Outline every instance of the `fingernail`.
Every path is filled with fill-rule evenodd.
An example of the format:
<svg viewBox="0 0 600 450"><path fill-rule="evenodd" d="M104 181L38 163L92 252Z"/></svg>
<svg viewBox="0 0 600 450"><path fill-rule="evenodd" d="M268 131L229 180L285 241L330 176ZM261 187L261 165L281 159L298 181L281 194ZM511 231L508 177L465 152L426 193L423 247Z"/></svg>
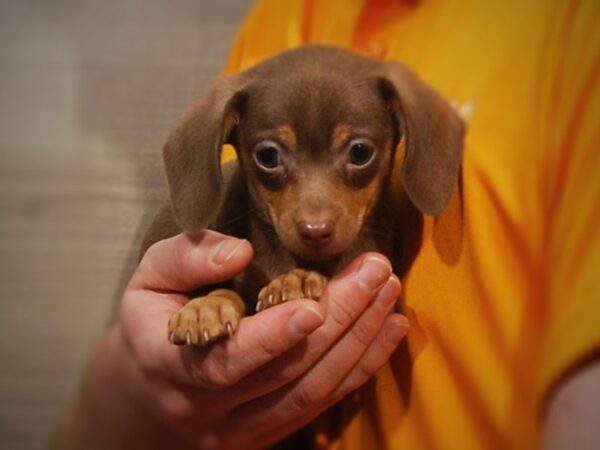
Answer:
<svg viewBox="0 0 600 450"><path fill-rule="evenodd" d="M402 318L404 320L398 320L387 330L385 334L385 338L386 342L392 346L396 346L406 335L408 331L409 327L409 323L406 319Z"/></svg>
<svg viewBox="0 0 600 450"><path fill-rule="evenodd" d="M317 309L310 307L304 307L296 311L289 320L289 323L292 329L301 334L308 335L321 325L324 321L324 317Z"/></svg>
<svg viewBox="0 0 600 450"><path fill-rule="evenodd" d="M367 292L371 292L376 290L382 286L387 281L391 274L391 267L382 259L374 257L370 257L363 262L357 274L357 280L359 285Z"/></svg>
<svg viewBox="0 0 600 450"><path fill-rule="evenodd" d="M385 309L389 309L394 306L398 299L398 294L401 290L401 285L399 281L396 276L392 274L386 281L385 285L377 294L375 301L380 303ZM393 292L395 289L396 293Z"/></svg>
<svg viewBox="0 0 600 450"><path fill-rule="evenodd" d="M224 265L228 263L232 258L235 254L246 241L243 239L226 239L218 245L214 253L212 258L212 262L217 265Z"/></svg>

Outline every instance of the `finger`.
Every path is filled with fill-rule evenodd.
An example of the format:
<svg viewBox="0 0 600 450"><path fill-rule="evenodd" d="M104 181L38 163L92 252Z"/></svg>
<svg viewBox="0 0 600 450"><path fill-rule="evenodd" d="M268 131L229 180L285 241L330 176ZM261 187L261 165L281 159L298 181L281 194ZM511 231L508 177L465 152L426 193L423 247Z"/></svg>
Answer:
<svg viewBox="0 0 600 450"><path fill-rule="evenodd" d="M284 425L290 420L294 420L307 412L327 402L343 380L350 374L379 332L384 322L400 293L400 284L396 276L391 276L378 294L377 298L328 353L324 356L305 374L294 383L267 395L255 399L238 408L232 416L234 426L248 427L248 431L266 429ZM260 414L259 411L270 411L274 414ZM377 354L382 355L380 350Z"/></svg>
<svg viewBox="0 0 600 450"><path fill-rule="evenodd" d="M190 358L189 363L196 365L196 385L219 387L230 387L261 367L279 357L304 339L325 322L325 312L323 306L312 300L303 299L276 306L264 311L259 314L242 319L236 332L233 337L214 346L203 360L198 360L192 352L186 352Z"/></svg>
<svg viewBox="0 0 600 450"><path fill-rule="evenodd" d="M254 423L254 428L249 431L254 437L254 444L258 447L264 447L279 441L307 424L328 408L332 406L346 396L362 386L370 379L385 365L408 331L408 322L405 317L398 314L389 315L377 336L357 364L337 388L323 400L293 414L287 413L288 421L268 420L269 427L259 427ZM273 410L268 413L269 417L284 418L278 410ZM266 416L261 409L253 412L252 417Z"/></svg>
<svg viewBox="0 0 600 450"><path fill-rule="evenodd" d="M122 303L121 318L125 335L141 367L149 376L162 378L185 385L218 388L230 386L244 376L290 349L323 323L325 314L322 306L312 300L298 300L264 311L259 315L243 318L233 336L206 349L173 346L169 343L165 333L169 317L181 307L175 296L168 294L159 294L133 290L127 292ZM158 301L150 301L151 297L161 297Z"/></svg>
<svg viewBox="0 0 600 450"><path fill-rule="evenodd" d="M294 349L280 362L277 369L282 377L288 380L304 372L326 352L347 330L373 301L377 293L391 276L391 265L385 257L376 253L367 253L358 257L338 275L331 279L320 302L326 309L326 319L324 324L308 337L306 348L300 349Z"/></svg>
<svg viewBox="0 0 600 450"><path fill-rule="evenodd" d="M332 403L334 403L360 387L370 379L379 369L385 365L402 340L408 332L409 328L409 323L405 316L398 314L393 314L386 318L383 326L371 345L367 349L360 360L346 377L339 385L331 396Z"/></svg>
<svg viewBox="0 0 600 450"><path fill-rule="evenodd" d="M254 373L249 373L238 384L230 389L231 395L244 402L272 392L303 374L320 359L337 340L346 333L348 329L372 302L381 286L390 278L391 268L388 261L383 256L370 252L358 258L337 276L332 279L327 286L323 301L327 308L327 316L324 324L308 337L304 345L291 348L281 358L273 358L271 362L262 366ZM398 280L394 277L395 282L391 292L383 296L393 302L397 297L400 289ZM371 316L361 323L361 328L377 327L381 325L382 317L374 321ZM376 308L380 317L387 312ZM268 310L280 308L277 306Z"/></svg>
<svg viewBox="0 0 600 450"><path fill-rule="evenodd" d="M306 346L292 349L288 354L262 367L255 373L251 374L235 386L233 390L236 396L242 401L246 401L263 396L288 383L292 380L302 375L310 368L310 373L303 378L307 391L312 392L319 397L321 390L325 394L334 389L356 363L365 349L378 332L385 318L398 298L401 290L400 283L396 276L392 275L386 284L379 292L375 301L369 306L352 326L347 330L326 355L315 361L309 360L306 355L312 353L308 347L315 344L310 342L313 337L309 337ZM314 334L316 338L322 330L318 330Z"/></svg>
<svg viewBox="0 0 600 450"><path fill-rule="evenodd" d="M371 302L380 286L381 279L386 280L392 272L388 261L382 256L375 254L366 254L356 259L343 273L331 280L323 300L327 305L327 320L313 335L320 333L318 337L310 335L305 346L295 347L311 330L299 334L288 322L293 310L301 306L303 301L287 303L242 320L233 338L204 350L173 348L159 330L165 329L170 315L180 307L179 300L172 294L159 294L147 291L129 290L123 302L122 317L127 336L142 368L148 373L187 385L228 387L237 380L291 349L282 360L280 380L290 380L304 372L322 356L356 319ZM154 299L160 301L140 301L141 298Z"/></svg>
<svg viewBox="0 0 600 450"><path fill-rule="evenodd" d="M129 287L133 289L142 289L158 291L169 291L186 292L196 289L201 286L215 283L230 279L245 269L251 260L253 255L252 245L247 241L228 236L209 230L205 230L195 235L181 234L174 237L157 242L147 250L131 280Z"/></svg>
<svg viewBox="0 0 600 450"><path fill-rule="evenodd" d="M401 286L397 276L391 275L386 284L379 292L375 300L360 317L333 346L324 357L320 359L302 379L304 386L301 392L310 395L299 395L296 399L291 396L290 400L294 406L304 408L313 403L312 398L320 399L329 396L335 386L339 384L354 367L370 347L373 341L380 331L391 309L397 301L401 291ZM328 380L327 384L322 383L323 378Z"/></svg>

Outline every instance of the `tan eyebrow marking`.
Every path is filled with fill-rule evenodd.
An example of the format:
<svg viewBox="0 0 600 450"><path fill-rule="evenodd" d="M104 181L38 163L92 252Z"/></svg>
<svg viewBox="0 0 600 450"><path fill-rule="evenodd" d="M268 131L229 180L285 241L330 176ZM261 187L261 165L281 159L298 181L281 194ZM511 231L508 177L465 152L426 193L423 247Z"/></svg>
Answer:
<svg viewBox="0 0 600 450"><path fill-rule="evenodd" d="M278 138L289 148L295 148L297 144L296 134L291 126L287 125L282 125L276 128L276 133Z"/></svg>
<svg viewBox="0 0 600 450"><path fill-rule="evenodd" d="M343 146L347 141L351 133L351 127L346 124L340 124L336 125L332 133L332 138L331 142L332 144L332 148L339 148Z"/></svg>

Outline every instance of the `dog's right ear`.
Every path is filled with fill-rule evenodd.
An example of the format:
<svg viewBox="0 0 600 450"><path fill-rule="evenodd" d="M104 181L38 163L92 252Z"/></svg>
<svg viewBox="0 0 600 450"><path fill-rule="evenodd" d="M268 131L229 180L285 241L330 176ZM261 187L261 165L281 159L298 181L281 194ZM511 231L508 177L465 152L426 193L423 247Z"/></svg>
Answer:
<svg viewBox="0 0 600 450"><path fill-rule="evenodd" d="M245 99L240 76L231 76L219 79L211 85L208 91L184 117L179 126L170 134L164 147L163 154L174 216L182 230L190 232L198 231L210 225L214 221L222 199L223 181L220 164L222 146L227 143L231 143L232 133L239 119L240 109Z"/></svg>

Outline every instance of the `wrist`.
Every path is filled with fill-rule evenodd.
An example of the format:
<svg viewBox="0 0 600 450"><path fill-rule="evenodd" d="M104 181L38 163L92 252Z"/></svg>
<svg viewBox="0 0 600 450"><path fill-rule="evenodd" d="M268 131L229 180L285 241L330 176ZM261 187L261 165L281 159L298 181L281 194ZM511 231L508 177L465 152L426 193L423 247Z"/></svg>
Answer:
<svg viewBox="0 0 600 450"><path fill-rule="evenodd" d="M75 397L60 420L51 440L51 448L62 449L105 449L168 448L166 440L172 433L163 419L151 389L151 385L139 368L125 341L120 326L116 323L98 344L86 368L81 384Z"/></svg>

